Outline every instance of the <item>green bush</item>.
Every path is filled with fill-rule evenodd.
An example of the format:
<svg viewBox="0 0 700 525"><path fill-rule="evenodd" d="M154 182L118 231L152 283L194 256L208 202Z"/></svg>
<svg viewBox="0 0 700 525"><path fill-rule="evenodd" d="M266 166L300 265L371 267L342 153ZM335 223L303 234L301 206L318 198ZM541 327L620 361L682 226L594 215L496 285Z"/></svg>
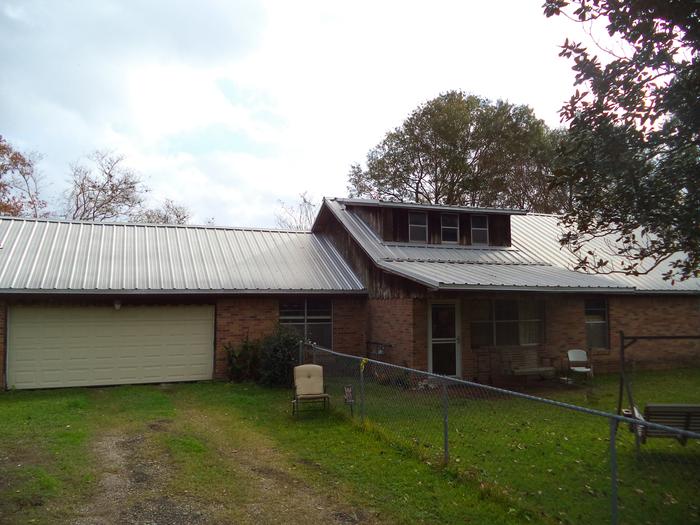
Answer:
<svg viewBox="0 0 700 525"><path fill-rule="evenodd" d="M228 360L228 374L229 380L237 382L248 381L258 381L260 378L260 343L252 341L246 340L239 346L231 344L226 344L224 348L227 354Z"/></svg>
<svg viewBox="0 0 700 525"><path fill-rule="evenodd" d="M298 359L299 341L299 335L295 332L283 327L279 327L276 333L264 339L261 344L260 382L267 385L282 386L287 387L293 385L293 368L297 363Z"/></svg>

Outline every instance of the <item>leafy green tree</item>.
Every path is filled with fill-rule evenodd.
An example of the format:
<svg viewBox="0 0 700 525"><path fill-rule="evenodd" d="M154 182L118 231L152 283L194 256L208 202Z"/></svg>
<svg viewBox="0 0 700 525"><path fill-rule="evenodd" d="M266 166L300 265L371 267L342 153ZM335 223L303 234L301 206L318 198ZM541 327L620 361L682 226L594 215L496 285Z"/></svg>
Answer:
<svg viewBox="0 0 700 525"><path fill-rule="evenodd" d="M572 59L578 88L562 109L561 116L569 125L569 133L562 145L557 180L571 192L571 206L564 218L569 231L561 241L579 254L579 267L602 273L617 272L633 275L647 273L665 261L670 261L672 269L664 275L671 279L700 276L700 3L686 0L547 0L543 7L546 16L565 16L582 24L604 26L612 40L618 41L624 51L590 50L579 43L567 40L562 47L561 56ZM607 254L587 252L585 246L590 239L606 236L616 239L616 247Z"/></svg>
<svg viewBox="0 0 700 525"><path fill-rule="evenodd" d="M513 206L543 212L560 211L566 203L566 195L561 186L551 189L551 162L560 134L553 134L529 107L515 105L502 101L495 102L458 91L449 91L419 106L400 126L386 135L382 142L368 152L365 170L358 163L350 167L349 180L349 195L390 200L476 206Z"/></svg>

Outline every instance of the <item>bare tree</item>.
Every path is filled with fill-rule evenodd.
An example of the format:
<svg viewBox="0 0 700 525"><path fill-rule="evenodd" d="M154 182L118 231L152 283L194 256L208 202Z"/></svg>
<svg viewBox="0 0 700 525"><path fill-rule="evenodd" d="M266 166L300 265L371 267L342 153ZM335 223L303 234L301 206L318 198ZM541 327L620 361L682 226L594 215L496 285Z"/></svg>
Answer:
<svg viewBox="0 0 700 525"><path fill-rule="evenodd" d="M136 222L156 224L188 224L191 218L191 211L187 206L178 204L171 199L165 199L160 207L141 210L131 216L131 220Z"/></svg>
<svg viewBox="0 0 700 525"><path fill-rule="evenodd" d="M46 202L40 198L39 179L35 166L40 158L38 154L24 154L17 151L0 135L0 213L7 215L39 217L46 206Z"/></svg>
<svg viewBox="0 0 700 525"><path fill-rule="evenodd" d="M149 190L143 183L137 173L124 165L124 156L108 151L97 150L87 157L89 164L74 163L71 167L71 186L67 193L67 217L76 220L102 221L127 219L139 212L143 206L144 196Z"/></svg>
<svg viewBox="0 0 700 525"><path fill-rule="evenodd" d="M296 230L309 230L312 225L318 209L318 204L311 199L306 191L299 194L299 201L293 204L287 204L283 201L279 201L280 208L275 214L275 219L276 225L280 228Z"/></svg>

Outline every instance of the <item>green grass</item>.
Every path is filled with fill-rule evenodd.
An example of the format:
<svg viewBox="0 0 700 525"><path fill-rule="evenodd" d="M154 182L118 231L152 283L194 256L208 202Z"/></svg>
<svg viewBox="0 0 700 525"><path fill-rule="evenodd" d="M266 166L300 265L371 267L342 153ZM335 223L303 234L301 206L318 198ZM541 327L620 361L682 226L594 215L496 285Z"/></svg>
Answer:
<svg viewBox="0 0 700 525"><path fill-rule="evenodd" d="M609 420L534 402L492 395L482 390L451 389L449 393L449 441L451 461L448 470L461 477L485 483L498 493L505 494L525 509L540 509L551 517L574 523L604 522L610 518ZM693 441L683 448L673 439L652 439L643 446L639 457L635 456L633 436L624 425L619 428L617 441L620 513L623 522L656 523L685 523L700 522L697 496L700 492L700 443ZM430 461L438 462L442 455L443 430L440 390L415 390L383 386L370 371L365 391L365 411L372 428L389 441L398 443ZM636 402L643 407L646 402L700 403L700 368L658 372L640 372L633 377ZM617 402L617 375L597 377L588 387L550 388L543 396L614 413ZM343 378L330 381L332 392L339 396L343 385L352 381Z"/></svg>
<svg viewBox="0 0 700 525"><path fill-rule="evenodd" d="M529 512L471 481L466 482L448 472L435 468L400 447L393 446L351 424L344 416L336 414L310 413L296 419L291 417L290 394L288 390L262 388L254 385L212 385L183 385L175 395L179 403L206 408L207 411L237 413L234 422L253 426L275 442L287 455L295 471L318 486L340 485L351 503L374 509L391 521L402 523L516 523L541 521L537 512Z"/></svg>
<svg viewBox="0 0 700 525"><path fill-rule="evenodd" d="M58 390L0 393L0 523L66 523L96 494L102 468L92 448L101 435L114 433L147 435L143 459L169 465L174 475L167 480L168 497L210 504L220 521L246 522L246 503L266 500L257 490L250 471L270 468L269 475L285 475L284 484L299 481L331 499L367 511L381 521L393 523L599 523L609 521L608 425L606 420L534 403L500 397L487 400L450 391L450 465L441 467L442 420L439 390L396 389L369 382L366 389L367 426L363 429L342 404L339 388L350 380L329 378L335 410L330 413L311 412L295 419L291 416L289 390L215 383ZM651 440L635 458L632 435L622 426L618 438L621 518L623 523L699 523L697 496L700 492L700 444L694 442L683 448L673 440ZM637 373L634 388L641 407L647 402L700 402L700 369ZM588 387L553 389L543 393L550 397L603 410L616 408L616 376L601 376Z"/></svg>
<svg viewBox="0 0 700 525"><path fill-rule="evenodd" d="M145 386L1 393L0 402L0 523L68 523L98 490L102 466L94 454L93 445L105 433L148 434L143 460L172 465L174 476L167 481L168 497L211 504L221 522L247 522L241 510L247 502L264 501L272 495L256 493L248 475L236 465L241 450L249 450L273 474L282 473L338 503L362 509L386 523L519 523L525 520L540 522L537 513L530 513L471 481L461 481L451 473L437 469L403 450L359 429L339 414L317 413L296 420L290 415L290 391L220 383L178 384L165 389L154 386ZM145 432L154 423L159 424L159 431Z"/></svg>
<svg viewBox="0 0 700 525"><path fill-rule="evenodd" d="M85 419L88 403L88 395L85 391L65 390L61 392L10 392L0 395L0 517L20 511L28 520L44 521L45 505L49 501L63 499L68 507L87 490L94 479L85 453L88 437L88 428Z"/></svg>

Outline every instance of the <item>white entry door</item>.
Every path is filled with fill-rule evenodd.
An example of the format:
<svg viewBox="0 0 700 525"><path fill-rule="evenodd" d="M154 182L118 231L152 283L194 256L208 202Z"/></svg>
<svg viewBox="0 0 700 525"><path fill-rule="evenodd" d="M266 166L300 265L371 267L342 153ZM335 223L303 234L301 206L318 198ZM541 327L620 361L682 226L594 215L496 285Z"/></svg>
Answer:
<svg viewBox="0 0 700 525"><path fill-rule="evenodd" d="M84 307L80 306L14 306L9 308L7 368L7 383L9 388L40 388L182 381L211 379L213 371L214 309L208 305L182 306L124 306L117 310L113 307L103 306Z"/></svg>
<svg viewBox="0 0 700 525"><path fill-rule="evenodd" d="M459 310L457 302L436 302L430 304L429 323L429 371L438 374L452 376L461 376L461 357L459 339Z"/></svg>

